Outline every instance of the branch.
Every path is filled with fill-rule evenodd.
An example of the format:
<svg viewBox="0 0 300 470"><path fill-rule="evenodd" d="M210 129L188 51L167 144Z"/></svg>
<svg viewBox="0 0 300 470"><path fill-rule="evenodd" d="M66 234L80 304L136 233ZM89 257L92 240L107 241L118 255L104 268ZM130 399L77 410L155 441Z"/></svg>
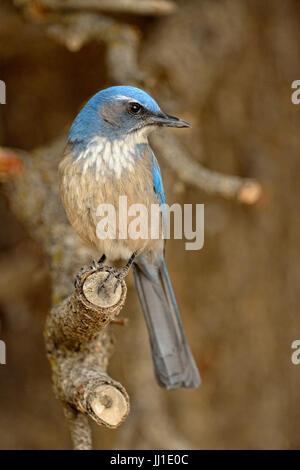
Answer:
<svg viewBox="0 0 300 470"><path fill-rule="evenodd" d="M0 146L0 182L4 182L10 177L21 173L21 162L15 154L15 153L5 150L3 150Z"/></svg>
<svg viewBox="0 0 300 470"><path fill-rule="evenodd" d="M30 154L18 151L8 151L23 160L22 174L7 181L4 186L11 208L43 250L48 259L52 281L52 299L53 307L47 318L45 330L45 338L47 353L51 366L55 392L57 397L62 403L68 420L73 441L75 448L91 448L91 440L87 417L90 417L99 424L112 428L118 426L126 417L129 411L129 398L123 386L109 377L106 370L113 350L108 324L116 318L125 302L126 286L123 280L114 292L115 276L98 292L98 285L108 273L117 274L117 269L97 263L85 266L94 253L83 245L67 221L59 198L57 184L57 166L63 151L63 140L53 143L49 148L45 148ZM84 265L76 277L76 284L72 291L72 280L80 265Z"/></svg>
<svg viewBox="0 0 300 470"><path fill-rule="evenodd" d="M92 450L92 438L91 429L88 422L88 417L81 413L77 413L70 405L64 405L64 413L66 418L69 425L70 432L74 450Z"/></svg>
<svg viewBox="0 0 300 470"><path fill-rule="evenodd" d="M74 292L57 306L53 308L47 318L45 330L45 340L48 359L51 365L55 394L67 410L72 409L72 413L67 413L73 442L75 448L90 447L89 441L88 422L77 415L82 413L90 417L97 423L112 428L117 427L127 416L129 412L129 399L127 393L122 385L110 378L106 372L108 361L112 348L110 338L103 330L118 315L124 304L126 296L126 285L123 280L115 290L115 275L119 274L117 269L95 262L91 265L83 267L80 271L76 279ZM109 273L113 275L99 292L99 286Z"/></svg>
<svg viewBox="0 0 300 470"><path fill-rule="evenodd" d="M118 22L114 19L100 15L96 13L83 13L67 13L52 21L46 26L48 34L54 39L62 44L73 52L80 50L83 46L91 41L105 42L107 46L107 68L115 81L127 83L132 82L136 83L141 82L144 78L144 74L138 65L138 50L140 42L140 35L138 30L134 27L130 25Z"/></svg>
<svg viewBox="0 0 300 470"><path fill-rule="evenodd" d="M196 186L207 193L212 194L219 195L227 199L234 199L246 204L253 204L257 202L262 194L262 189L260 183L256 180L235 176L227 175L210 170L202 166L200 163L193 161L187 151L176 136L170 133L166 133L162 136L160 133L153 136L153 142L160 148L160 153L170 166L177 174L182 181Z"/></svg>
<svg viewBox="0 0 300 470"><path fill-rule="evenodd" d="M18 0L17 4L24 8L26 16L35 21L39 21L49 35L51 37L62 44L68 49L73 52L80 50L83 46L91 41L101 41L107 45L107 67L113 80L117 83L143 84L145 80L145 75L138 64L138 50L140 43L141 33L135 25L127 24L107 15L102 15L101 11L108 14L122 13L142 15L164 15L172 13L178 7L173 2L166 0L66 0L42 0L37 3L27 0Z"/></svg>
<svg viewBox="0 0 300 470"><path fill-rule="evenodd" d="M176 10L177 6L173 1L165 0L62 0L39 0L39 7L45 7L51 9L74 9L87 10L92 9L110 13L120 13L140 15L148 15L155 16L166 15L172 13ZM17 0L20 6L26 4L28 5L32 4L32 0Z"/></svg>

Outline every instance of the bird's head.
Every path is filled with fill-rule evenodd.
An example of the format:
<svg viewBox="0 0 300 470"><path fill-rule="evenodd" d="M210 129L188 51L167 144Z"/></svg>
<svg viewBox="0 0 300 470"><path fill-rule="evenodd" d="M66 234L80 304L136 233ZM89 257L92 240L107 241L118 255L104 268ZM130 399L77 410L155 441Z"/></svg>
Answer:
<svg viewBox="0 0 300 470"><path fill-rule="evenodd" d="M74 121L69 134L69 141L74 143L78 142L87 142L96 136L112 139L122 139L131 135L136 143L142 142L146 135L148 134L156 127L166 126L171 127L189 127L188 123L182 120L164 113L160 108L154 99L145 92L137 88L128 86L115 86L101 91L94 95L79 113Z"/></svg>

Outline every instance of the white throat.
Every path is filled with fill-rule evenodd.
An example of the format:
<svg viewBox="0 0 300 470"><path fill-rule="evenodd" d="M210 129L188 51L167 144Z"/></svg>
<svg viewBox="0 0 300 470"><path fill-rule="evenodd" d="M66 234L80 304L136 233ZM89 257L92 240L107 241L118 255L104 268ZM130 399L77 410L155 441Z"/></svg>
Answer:
<svg viewBox="0 0 300 470"><path fill-rule="evenodd" d="M96 180L97 180L108 175L112 175L119 179L124 171L134 172L134 165L139 156L136 145L141 144L148 144L147 136L149 132L149 128L144 128L139 131L128 134L124 139L117 139L111 140L107 138L99 136L93 137L87 145L86 149L82 151L76 161L82 163L84 175L91 167L95 173Z"/></svg>

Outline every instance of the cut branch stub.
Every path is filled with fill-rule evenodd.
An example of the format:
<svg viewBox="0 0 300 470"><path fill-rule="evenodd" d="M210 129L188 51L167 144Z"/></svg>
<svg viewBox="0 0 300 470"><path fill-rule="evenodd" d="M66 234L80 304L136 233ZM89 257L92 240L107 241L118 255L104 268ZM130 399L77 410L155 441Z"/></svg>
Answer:
<svg viewBox="0 0 300 470"><path fill-rule="evenodd" d="M116 277L119 273L118 269L100 264L94 262L91 266L83 266L76 278L74 292L57 306L53 308L47 319L46 330L46 342L51 348L61 345L71 350L78 350L82 344L93 340L102 329L109 323L117 317L125 302L127 289L123 280L116 286L117 281ZM110 278L99 291L99 286L109 275Z"/></svg>
<svg viewBox="0 0 300 470"><path fill-rule="evenodd" d="M73 407L79 412L86 414L94 420L99 425L103 425L107 427L114 428L121 424L127 416L130 410L129 397L124 387L118 382L114 380L100 367L98 357L92 351L90 347L90 353L74 353L71 356L61 360L57 370L59 379L57 383L57 395L60 400L67 403Z"/></svg>
<svg viewBox="0 0 300 470"><path fill-rule="evenodd" d="M76 280L76 289L78 289L78 297L87 308L96 308L101 313L107 313L107 308L111 312L109 313L117 315L124 303L126 295L126 285L124 281L120 282L115 290L116 278L114 277L118 274L118 270L113 267L107 266L102 266L98 267L95 263L95 269L93 265L82 272ZM109 280L104 285L99 292L99 287L109 275Z"/></svg>
<svg viewBox="0 0 300 470"><path fill-rule="evenodd" d="M91 384L89 384L89 390L84 401L84 393L80 396L84 403L83 410L87 410L89 415L97 424L112 428L119 426L124 421L128 414L130 409L129 402L129 398L126 391L122 385L115 381L105 374L103 374L103 380L99 382L99 376L94 388L91 388ZM77 409L81 409L79 405Z"/></svg>
<svg viewBox="0 0 300 470"><path fill-rule="evenodd" d="M129 397L124 387L118 382L109 377L106 371L112 347L112 343L109 332L105 327L118 315L124 304L127 290L124 280L120 278L120 270L110 266L105 266L100 262L94 262L89 266L84 266L76 276L74 292L51 311L46 320L45 337L48 358L51 364L54 387L57 398L62 402L68 421L75 449L91 449L91 434L88 422L87 416L91 418L98 424L111 428L115 428L124 421L130 411Z"/></svg>
<svg viewBox="0 0 300 470"><path fill-rule="evenodd" d="M103 384L98 387L95 391L95 397L91 400L90 404L93 415L95 415L97 423L99 420L101 424L106 424L107 426L114 427L120 424L128 414L129 408L125 398L123 394L117 387Z"/></svg>

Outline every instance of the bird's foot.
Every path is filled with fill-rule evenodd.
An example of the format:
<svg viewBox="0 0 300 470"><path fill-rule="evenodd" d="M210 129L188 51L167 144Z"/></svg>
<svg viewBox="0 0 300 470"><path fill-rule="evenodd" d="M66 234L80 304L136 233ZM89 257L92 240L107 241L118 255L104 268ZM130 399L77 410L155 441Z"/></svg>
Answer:
<svg viewBox="0 0 300 470"><path fill-rule="evenodd" d="M90 268L96 271L103 265L106 259L106 255L104 253L98 261L94 260L92 262L90 266Z"/></svg>
<svg viewBox="0 0 300 470"><path fill-rule="evenodd" d="M106 278L99 284L98 289L98 293L99 295L102 288L103 288L108 281L110 281L110 280L114 275L114 273L113 272L109 272ZM114 291L115 293L115 290Z"/></svg>
<svg viewBox="0 0 300 470"><path fill-rule="evenodd" d="M124 278L125 277L127 276L132 265L136 256L136 252L134 252L131 256L126 265L118 270L118 274L115 275L116 279L116 283L114 287L114 291L115 293L117 289L120 284Z"/></svg>
<svg viewBox="0 0 300 470"><path fill-rule="evenodd" d="M84 266L80 268L80 270L76 275L74 281L74 287L77 288L79 286L82 275L86 269L86 266Z"/></svg>
<svg viewBox="0 0 300 470"><path fill-rule="evenodd" d="M95 272L100 268L101 268L106 259L106 255L104 253L98 261L94 260L92 262L89 266L83 266L77 274L74 280L74 285L76 289L78 287L83 274L87 269L93 272Z"/></svg>
<svg viewBox="0 0 300 470"><path fill-rule="evenodd" d="M109 272L107 276L101 283L98 288L98 294L105 285L108 282L114 277L116 278L116 282L114 288L114 294L121 283L123 279L127 276L136 256L136 252L134 252L124 267L118 268L115 269L115 272ZM103 255L99 261L100 262L105 255ZM105 258L104 259L102 262L104 262Z"/></svg>

